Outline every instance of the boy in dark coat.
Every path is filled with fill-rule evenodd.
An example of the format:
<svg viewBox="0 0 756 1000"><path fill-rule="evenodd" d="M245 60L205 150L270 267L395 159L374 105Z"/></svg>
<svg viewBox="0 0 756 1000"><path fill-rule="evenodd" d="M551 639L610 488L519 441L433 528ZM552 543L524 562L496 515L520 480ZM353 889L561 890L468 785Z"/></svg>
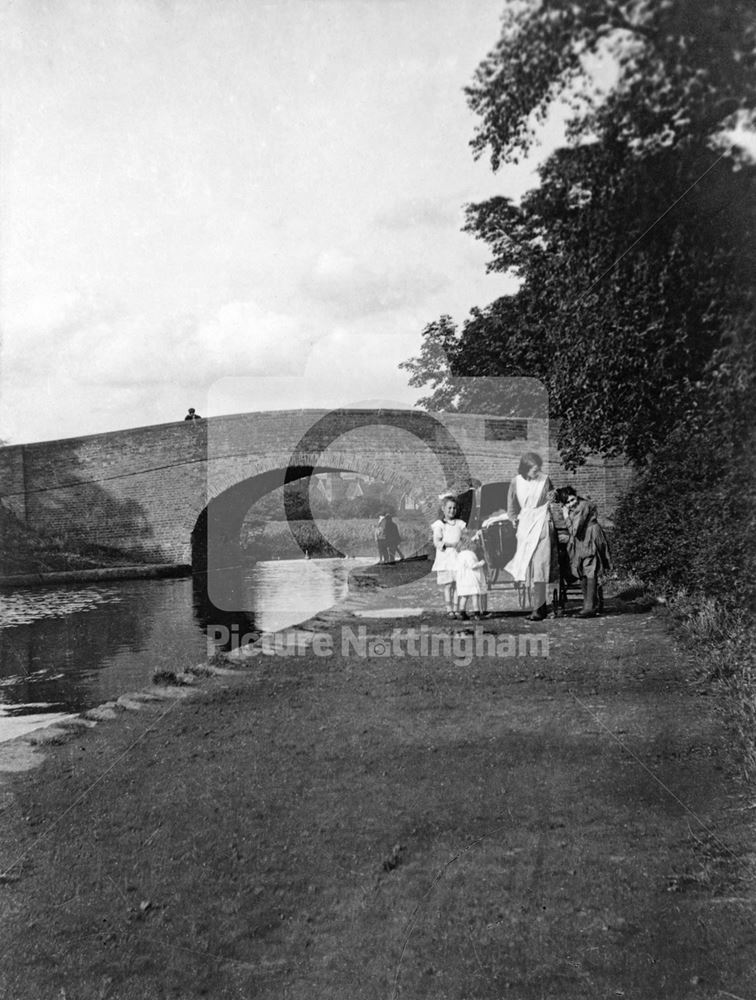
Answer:
<svg viewBox="0 0 756 1000"><path fill-rule="evenodd" d="M583 595L583 607L578 616L582 618L595 617L598 611L598 580L601 574L611 569L611 562L608 542L605 534L598 521L597 506L593 501L579 496L573 487L565 487L558 491L558 499L563 503L563 513L569 534L568 547L571 569L574 575L581 580Z"/></svg>

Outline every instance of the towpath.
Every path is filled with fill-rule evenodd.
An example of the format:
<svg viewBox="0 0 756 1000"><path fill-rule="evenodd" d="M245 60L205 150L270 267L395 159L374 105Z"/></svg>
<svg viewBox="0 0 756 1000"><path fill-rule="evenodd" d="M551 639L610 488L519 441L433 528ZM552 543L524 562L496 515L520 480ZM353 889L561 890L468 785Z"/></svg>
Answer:
<svg viewBox="0 0 756 1000"><path fill-rule="evenodd" d="M208 680L190 697L149 702L41 751L45 760L29 771L5 774L0 994L13 1000L142 1000L203 997L452 1000L603 998L713 1000L756 997L753 789L737 781L713 701L688 683L695 653L680 647L659 613L610 600L606 616L589 622L569 617L530 626L503 600L475 652L473 626L448 622L435 609L438 595L427 579L386 590L385 570L354 590L345 606L313 620L322 654L257 656L232 675ZM548 640L547 656L517 655L520 639L536 630ZM420 635L448 636L448 649L423 652Z"/></svg>

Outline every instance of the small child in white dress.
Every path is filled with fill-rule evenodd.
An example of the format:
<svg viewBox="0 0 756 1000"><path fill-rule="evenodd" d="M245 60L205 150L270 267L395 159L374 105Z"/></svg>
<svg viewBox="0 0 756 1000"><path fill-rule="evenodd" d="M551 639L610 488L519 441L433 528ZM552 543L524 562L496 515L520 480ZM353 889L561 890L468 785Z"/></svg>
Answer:
<svg viewBox="0 0 756 1000"><path fill-rule="evenodd" d="M461 543L455 568L455 573L458 607L458 611L461 617L466 618L467 600L471 597L472 609L472 617L477 620L487 613L487 593L488 589L486 571L486 565L479 537L475 535L468 543Z"/></svg>
<svg viewBox="0 0 756 1000"><path fill-rule="evenodd" d="M454 571L458 556L457 547L463 539L466 523L457 517L457 505L455 497L447 494L440 497L442 505L441 516L431 526L434 546L436 550L436 556L432 568L437 574L437 582L443 589L446 612L448 617L458 617L455 608L455 582Z"/></svg>

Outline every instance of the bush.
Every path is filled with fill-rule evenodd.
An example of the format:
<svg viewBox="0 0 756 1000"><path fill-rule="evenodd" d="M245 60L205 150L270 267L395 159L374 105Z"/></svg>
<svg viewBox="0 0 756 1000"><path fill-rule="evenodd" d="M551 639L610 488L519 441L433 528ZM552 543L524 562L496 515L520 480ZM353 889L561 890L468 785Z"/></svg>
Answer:
<svg viewBox="0 0 756 1000"><path fill-rule="evenodd" d="M656 456L652 465L638 477L634 485L618 506L614 549L618 566L624 571L639 577L664 593L682 589L718 597L727 603L742 603L750 598L741 588L749 580L750 517L743 488L744 473L734 476L726 456L717 456L701 442L693 442L681 454L668 450ZM707 467L697 459L700 455L709 460Z"/></svg>
<svg viewBox="0 0 756 1000"><path fill-rule="evenodd" d="M751 607L756 594L753 577L756 498L756 464L753 457L756 440L756 383L751 349L727 364L691 396L691 422L676 429L638 476L616 510L615 554L619 570L636 575L662 592L684 591L715 598L727 606Z"/></svg>
<svg viewBox="0 0 756 1000"><path fill-rule="evenodd" d="M689 423L676 429L638 476L616 511L614 549L618 570L635 575L668 597L674 614L698 652L698 680L713 685L746 774L756 771L756 668L753 605L756 589L754 576L756 524L756 464L753 457L756 440L756 346L748 335L721 352L706 384L691 393Z"/></svg>

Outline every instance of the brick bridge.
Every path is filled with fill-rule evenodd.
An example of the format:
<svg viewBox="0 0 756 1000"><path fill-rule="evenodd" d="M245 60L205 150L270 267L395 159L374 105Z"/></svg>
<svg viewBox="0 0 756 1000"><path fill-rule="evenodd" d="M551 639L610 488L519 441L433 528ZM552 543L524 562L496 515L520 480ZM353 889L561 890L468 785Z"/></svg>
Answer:
<svg viewBox="0 0 756 1000"><path fill-rule="evenodd" d="M512 419L466 414L433 414L417 410L352 410L257 412L212 418L193 423L184 421L67 439L0 448L0 501L31 528L74 541L106 546L158 562L192 563L193 545L201 534L223 546L238 547L239 530L247 510L258 498L288 482L323 471L350 471L374 477L412 496L433 517L438 493L448 487L463 488L471 481L489 482L511 479L524 450L537 450L545 459L545 469L558 484L570 481L587 489L609 518L629 475L622 463L594 459L572 476L559 467L556 450L549 447L549 420L535 417Z"/></svg>

